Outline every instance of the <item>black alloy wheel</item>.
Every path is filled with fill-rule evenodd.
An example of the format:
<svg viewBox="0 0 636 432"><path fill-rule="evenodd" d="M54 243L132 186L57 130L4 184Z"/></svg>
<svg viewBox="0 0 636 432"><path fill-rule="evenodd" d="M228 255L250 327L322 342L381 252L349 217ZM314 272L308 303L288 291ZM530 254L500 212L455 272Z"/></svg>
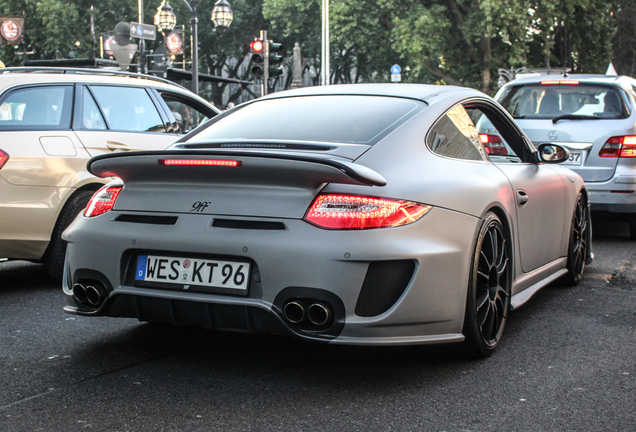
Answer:
<svg viewBox="0 0 636 432"><path fill-rule="evenodd" d="M591 228L589 208L583 195L581 193L578 197L573 216L570 234L567 262L566 266L568 273L565 278L568 285L577 285L582 278L585 267L589 249L589 231Z"/></svg>
<svg viewBox="0 0 636 432"><path fill-rule="evenodd" d="M465 340L458 348L461 355L473 358L484 357L490 355L498 345L502 335L510 306L511 280L509 249L508 244L501 221L494 213L489 212L485 216L476 245L468 290L467 302L463 332Z"/></svg>

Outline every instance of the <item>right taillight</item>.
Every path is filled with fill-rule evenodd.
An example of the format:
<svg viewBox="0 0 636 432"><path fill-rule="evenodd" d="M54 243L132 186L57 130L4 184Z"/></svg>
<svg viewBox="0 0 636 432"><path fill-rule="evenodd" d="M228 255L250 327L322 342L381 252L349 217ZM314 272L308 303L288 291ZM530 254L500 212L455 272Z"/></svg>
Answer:
<svg viewBox="0 0 636 432"><path fill-rule="evenodd" d="M100 215L112 210L119 194L123 186L104 186L95 193L91 198L83 215L87 217L92 217Z"/></svg>
<svg viewBox="0 0 636 432"><path fill-rule="evenodd" d="M403 226L414 222L421 218L430 210L431 206L414 202L373 197L335 194L324 194L318 196L314 201L304 217L305 220L321 228L329 229L348 230L383 228Z"/></svg>
<svg viewBox="0 0 636 432"><path fill-rule="evenodd" d="M636 135L630 135L628 136L617 136L609 138L603 146L599 153L599 157L632 158L636 158Z"/></svg>
<svg viewBox="0 0 636 432"><path fill-rule="evenodd" d="M8 162L9 158L9 155L5 152L1 150L0 151L0 169L2 169L4 165Z"/></svg>

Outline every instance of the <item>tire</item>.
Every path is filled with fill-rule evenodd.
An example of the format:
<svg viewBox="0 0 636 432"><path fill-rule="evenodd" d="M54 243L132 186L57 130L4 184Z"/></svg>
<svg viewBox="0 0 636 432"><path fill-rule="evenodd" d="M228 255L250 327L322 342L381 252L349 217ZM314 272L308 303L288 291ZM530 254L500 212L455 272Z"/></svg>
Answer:
<svg viewBox="0 0 636 432"><path fill-rule="evenodd" d="M45 268L51 277L58 282L62 281L65 256L67 243L61 237L62 232L66 229L79 213L83 211L94 193L92 190L83 190L77 192L71 196L64 206L59 216L52 233L51 240L42 258Z"/></svg>
<svg viewBox="0 0 636 432"><path fill-rule="evenodd" d="M510 308L510 298L512 278L508 244L501 221L494 213L488 212L484 218L477 240L473 256L467 296L463 332L465 339L458 347L458 353L462 356L472 358L481 358L489 356L499 344Z"/></svg>
<svg viewBox="0 0 636 432"><path fill-rule="evenodd" d="M566 267L569 273L563 277L564 283L568 285L577 285L582 278L589 250L590 229L591 229L590 213L584 196L580 194L577 199L571 226Z"/></svg>

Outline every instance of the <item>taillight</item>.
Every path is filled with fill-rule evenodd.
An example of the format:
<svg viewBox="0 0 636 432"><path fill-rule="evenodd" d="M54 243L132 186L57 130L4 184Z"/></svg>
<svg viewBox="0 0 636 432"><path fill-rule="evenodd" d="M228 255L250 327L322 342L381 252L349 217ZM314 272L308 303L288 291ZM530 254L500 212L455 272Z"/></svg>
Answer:
<svg viewBox="0 0 636 432"><path fill-rule="evenodd" d="M317 197L310 207L304 219L309 222L322 228L347 230L395 227L409 224L421 218L430 210L431 206L408 201L396 200L372 197L332 194L325 194Z"/></svg>
<svg viewBox="0 0 636 432"><path fill-rule="evenodd" d="M160 165L173 166L213 166L236 167L241 166L242 162L234 160L224 160L202 159L161 159L158 161Z"/></svg>
<svg viewBox="0 0 636 432"><path fill-rule="evenodd" d="M507 155L508 153L506 148L500 137L496 135L488 134L480 134L479 136L482 143L485 149L488 154L499 155Z"/></svg>
<svg viewBox="0 0 636 432"><path fill-rule="evenodd" d="M576 80L549 80L545 81L541 81L541 85L578 85L580 81Z"/></svg>
<svg viewBox="0 0 636 432"><path fill-rule="evenodd" d="M3 151L1 149L0 152L0 169L2 169L4 165L8 162L9 158L9 155Z"/></svg>
<svg viewBox="0 0 636 432"><path fill-rule="evenodd" d="M116 200L123 186L104 186L95 193L91 198L83 215L87 217L92 217L100 215L112 210Z"/></svg>
<svg viewBox="0 0 636 432"><path fill-rule="evenodd" d="M632 158L636 158L636 136L631 135L629 136L617 136L609 138L603 146L599 153L599 157Z"/></svg>

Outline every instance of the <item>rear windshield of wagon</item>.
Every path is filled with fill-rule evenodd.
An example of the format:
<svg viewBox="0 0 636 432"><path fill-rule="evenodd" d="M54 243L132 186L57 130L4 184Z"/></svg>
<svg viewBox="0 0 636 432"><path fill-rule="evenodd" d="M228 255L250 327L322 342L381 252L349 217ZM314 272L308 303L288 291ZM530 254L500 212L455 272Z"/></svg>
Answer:
<svg viewBox="0 0 636 432"><path fill-rule="evenodd" d="M321 95L317 96L291 97L258 101L244 106L228 116L219 119L196 135L192 140L199 142L213 142L233 140L282 140L345 143L373 145L401 124L425 107L425 103L415 100L395 97L348 95Z"/></svg>
<svg viewBox="0 0 636 432"><path fill-rule="evenodd" d="M540 83L509 87L496 98L515 119L550 119L564 115L590 116L602 119L623 119L629 117L629 111L617 87L601 84L579 83L575 81L569 81L569 84L544 84Z"/></svg>

